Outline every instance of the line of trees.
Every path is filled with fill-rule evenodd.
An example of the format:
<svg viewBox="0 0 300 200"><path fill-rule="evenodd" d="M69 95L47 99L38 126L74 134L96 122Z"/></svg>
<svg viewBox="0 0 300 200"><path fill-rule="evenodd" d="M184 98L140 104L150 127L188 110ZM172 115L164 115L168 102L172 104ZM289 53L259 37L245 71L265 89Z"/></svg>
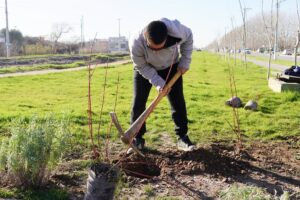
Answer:
<svg viewBox="0 0 300 200"><path fill-rule="evenodd" d="M282 13L280 13L278 33L278 50L283 51L281 50L288 49L293 49L297 38L298 26L297 16L293 15L289 15ZM245 47L250 49L255 50L259 48L263 48L268 49L268 39L266 36L264 28L265 27L263 19L261 14L257 14L256 16L246 21L247 46ZM218 51L226 49L234 49L234 44L236 40L237 48L242 49L243 43L243 25L232 29L220 38L216 38L213 42L209 44L206 48L207 49ZM271 20L270 13L265 13L265 19L267 24L271 24ZM275 30L270 32L270 39L273 41L275 38ZM275 19L273 16L273 24L275 24Z"/></svg>
<svg viewBox="0 0 300 200"><path fill-rule="evenodd" d="M18 30L14 29L9 30L10 46L10 55L14 56L23 55L31 55L52 54L79 53L80 44L76 41L67 43L58 41L62 38L62 36L70 32L73 29L67 24L57 24L53 26L53 30L50 34L50 38L46 39L43 37L37 37L23 36L22 32ZM6 28L0 30L0 38L2 38L2 42L0 42L0 57L6 56L6 47L5 40Z"/></svg>

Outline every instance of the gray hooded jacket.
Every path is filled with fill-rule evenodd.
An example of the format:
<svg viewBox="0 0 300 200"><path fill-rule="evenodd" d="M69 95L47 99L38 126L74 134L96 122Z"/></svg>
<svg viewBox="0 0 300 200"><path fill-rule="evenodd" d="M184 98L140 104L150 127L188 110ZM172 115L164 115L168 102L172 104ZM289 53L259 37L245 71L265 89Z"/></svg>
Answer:
<svg viewBox="0 0 300 200"><path fill-rule="evenodd" d="M131 57L135 68L143 77L147 79L156 87L162 88L166 82L157 74L157 70L162 70L167 68L174 63L179 62L178 66L184 68L189 69L191 61L191 56L193 48L193 38L192 31L187 27L183 25L177 20L170 20L163 17L160 21L164 22L167 27L168 31L168 37L171 38L174 44L157 51L151 49L147 47L147 43L144 34L146 28L145 28L133 38L129 41L129 45ZM180 57L178 56L180 51Z"/></svg>

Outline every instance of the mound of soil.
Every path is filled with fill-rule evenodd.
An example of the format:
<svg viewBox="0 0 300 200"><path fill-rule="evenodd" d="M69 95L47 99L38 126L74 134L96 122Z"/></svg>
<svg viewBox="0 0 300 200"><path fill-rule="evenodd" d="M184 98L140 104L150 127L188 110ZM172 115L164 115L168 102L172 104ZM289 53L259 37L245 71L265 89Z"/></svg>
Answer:
<svg viewBox="0 0 300 200"><path fill-rule="evenodd" d="M174 197L177 199L218 199L220 192L230 187L234 184L241 186L254 186L262 189L269 193L272 197L279 197L284 191L288 191L292 200L300 199L300 157L299 140L285 142L269 143L256 142L252 141L243 151L237 154L234 146L228 142L218 142L199 146L194 152L182 152L177 150L173 143L169 140L155 149L147 149L144 153L146 157L142 157L136 154L127 155L124 153L116 153L124 150L124 145L120 143L112 143L110 148L112 164L100 164L88 169L88 175L86 168L80 162L68 161L60 166L56 173L51 179L49 186L54 185L57 187L67 189L70 195L70 199L82 199L93 191L102 196L96 198L105 199L109 199L113 198L117 177L121 176L121 180L125 182L115 199L146 199L160 197ZM8 187L7 184L1 183L5 179L0 179L0 187ZM121 169L121 173L115 168L111 168L116 164ZM88 159L83 156L82 161ZM93 187L88 186L90 183Z"/></svg>
<svg viewBox="0 0 300 200"><path fill-rule="evenodd" d="M262 188L272 195L280 196L285 190L294 195L290 199L296 199L300 198L299 187L300 189L300 163L297 158L296 154L300 152L283 143L274 145L255 142L237 155L233 145L217 143L201 147L192 152L182 152L178 151L173 148L165 148L157 150L147 150L145 153L145 158L135 154L129 155L121 154L119 159L115 160L124 171L126 175L125 179L129 184L131 189L129 191L125 190L121 196L133 196L132 192L135 188L141 190L143 184L148 184L152 185L157 195L165 195L181 197L184 199L192 198L190 199L213 199L217 197L219 192L234 183L242 185L250 185Z"/></svg>
<svg viewBox="0 0 300 200"><path fill-rule="evenodd" d="M50 56L46 57L26 58L27 57L22 58L18 58L0 59L0 67L23 66L30 66L40 64L58 64L56 65L70 64L79 61L88 61L90 60L90 56L84 55L71 55L69 56ZM105 57L96 57L92 59L92 63L97 64L108 62L111 62L119 60L126 55L119 55L119 57L111 55L108 59Z"/></svg>

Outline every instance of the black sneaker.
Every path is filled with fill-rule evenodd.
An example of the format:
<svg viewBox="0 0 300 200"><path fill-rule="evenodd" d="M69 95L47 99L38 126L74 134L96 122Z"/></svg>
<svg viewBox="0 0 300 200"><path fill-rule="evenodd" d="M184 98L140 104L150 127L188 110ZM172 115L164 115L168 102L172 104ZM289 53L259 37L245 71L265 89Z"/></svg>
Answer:
<svg viewBox="0 0 300 200"><path fill-rule="evenodd" d="M145 139L141 138L135 138L132 142L132 143L138 150L142 151L144 149L145 145ZM133 149L131 148L130 147L127 151L127 154L129 154L133 153Z"/></svg>
<svg viewBox="0 0 300 200"><path fill-rule="evenodd" d="M187 135L180 137L177 139L177 147L179 150L186 151L192 151L197 148L196 147L193 143L192 143Z"/></svg>

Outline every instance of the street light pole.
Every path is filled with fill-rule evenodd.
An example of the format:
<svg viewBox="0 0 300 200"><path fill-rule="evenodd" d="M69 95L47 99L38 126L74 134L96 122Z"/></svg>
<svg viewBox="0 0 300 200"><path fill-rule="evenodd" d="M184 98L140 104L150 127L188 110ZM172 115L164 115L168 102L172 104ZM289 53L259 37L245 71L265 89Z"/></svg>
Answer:
<svg viewBox="0 0 300 200"><path fill-rule="evenodd" d="M6 57L9 57L10 55L10 46L9 48L10 44L9 34L8 19L8 13L7 4L7 0L5 0L5 6L6 22Z"/></svg>
<svg viewBox="0 0 300 200"><path fill-rule="evenodd" d="M118 27L119 39L121 37L120 32L120 20L122 19L118 18Z"/></svg>
<svg viewBox="0 0 300 200"><path fill-rule="evenodd" d="M275 32L275 36L274 51L274 60L276 60L277 56L276 54L278 46L278 29L279 13L279 9L280 3L284 2L285 1L287 0L283 0L279 1L277 0L276 5L276 23Z"/></svg>

